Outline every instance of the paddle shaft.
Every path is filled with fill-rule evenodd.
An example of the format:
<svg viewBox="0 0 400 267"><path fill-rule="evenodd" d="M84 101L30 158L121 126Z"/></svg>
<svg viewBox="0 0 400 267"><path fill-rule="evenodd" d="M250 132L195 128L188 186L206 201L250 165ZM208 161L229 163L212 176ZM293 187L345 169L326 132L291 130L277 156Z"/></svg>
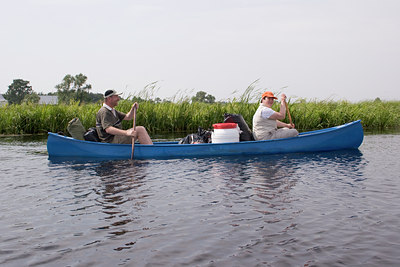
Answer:
<svg viewBox="0 0 400 267"><path fill-rule="evenodd" d="M285 100L285 105L289 119L289 121L291 125L293 124L292 121L291 115L286 101Z"/></svg>
<svg viewBox="0 0 400 267"><path fill-rule="evenodd" d="M133 129L135 132L136 126L136 107L134 107L133 114ZM131 160L132 160L134 156L134 151L135 139L136 138L132 137L132 145Z"/></svg>

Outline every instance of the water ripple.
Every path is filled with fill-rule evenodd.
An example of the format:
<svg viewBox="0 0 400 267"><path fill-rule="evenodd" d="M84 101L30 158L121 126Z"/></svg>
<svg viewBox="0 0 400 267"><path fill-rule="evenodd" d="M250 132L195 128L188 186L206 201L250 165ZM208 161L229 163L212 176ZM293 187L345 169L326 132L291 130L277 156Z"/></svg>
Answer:
<svg viewBox="0 0 400 267"><path fill-rule="evenodd" d="M397 136L367 136L361 150L319 153L241 157L227 157L162 160L64 161L49 161L45 155L45 144L36 144L31 147L20 143L0 145L1 170L3 174L0 185L0 264L15 266L37 265L58 266L84 265L171 266L187 265L192 266L333 266L346 265L394 266L400 263L397 252L400 248L399 224L400 214L398 167L396 157L400 144Z"/></svg>

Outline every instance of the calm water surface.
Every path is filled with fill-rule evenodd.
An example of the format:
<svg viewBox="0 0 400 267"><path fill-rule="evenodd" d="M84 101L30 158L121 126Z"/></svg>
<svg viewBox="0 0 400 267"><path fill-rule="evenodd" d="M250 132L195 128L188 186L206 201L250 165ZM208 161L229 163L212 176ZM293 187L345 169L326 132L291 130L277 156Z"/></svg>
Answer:
<svg viewBox="0 0 400 267"><path fill-rule="evenodd" d="M382 135L366 135L360 150L323 153L293 154L268 156L157 160L79 161L50 161L46 153L46 140L38 140L4 137L0 138L0 265L7 266L400 266L400 169L399 164L400 134Z"/></svg>

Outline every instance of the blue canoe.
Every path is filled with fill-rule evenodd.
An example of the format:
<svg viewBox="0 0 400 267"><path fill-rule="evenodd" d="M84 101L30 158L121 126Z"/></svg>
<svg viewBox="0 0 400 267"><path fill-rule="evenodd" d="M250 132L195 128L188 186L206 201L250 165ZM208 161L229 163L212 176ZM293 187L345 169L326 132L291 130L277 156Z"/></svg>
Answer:
<svg viewBox="0 0 400 267"><path fill-rule="evenodd" d="M135 144L134 159L161 158L200 157L239 155L252 155L267 154L290 153L315 152L351 149L356 149L361 145L364 136L361 121L359 120L350 123L330 128L319 130L300 133L298 137L269 140L222 143L190 144L178 144L178 142L156 142L152 145L147 145ZM98 142L83 141L50 132L48 136L47 147L49 157L86 158L119 159L131 159L131 145L102 143Z"/></svg>

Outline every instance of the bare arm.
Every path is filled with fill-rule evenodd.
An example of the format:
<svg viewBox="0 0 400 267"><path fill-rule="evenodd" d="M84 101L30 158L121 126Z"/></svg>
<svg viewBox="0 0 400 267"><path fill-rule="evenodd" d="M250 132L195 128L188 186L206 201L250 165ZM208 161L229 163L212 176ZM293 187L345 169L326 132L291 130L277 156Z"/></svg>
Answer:
<svg viewBox="0 0 400 267"><path fill-rule="evenodd" d="M133 110L136 108L137 110L139 107L139 105L136 101L132 106L130 110L126 115L124 118L124 120L132 120L134 112Z"/></svg>
<svg viewBox="0 0 400 267"><path fill-rule="evenodd" d="M293 124L287 124L278 120L277 121L277 127L280 128L287 127L285 128L294 129L295 127L295 125Z"/></svg>
<svg viewBox="0 0 400 267"><path fill-rule="evenodd" d="M286 96L287 95L283 94L281 96L281 103L280 110L279 112L275 112L274 114L270 116L270 119L275 119L277 122L277 127L280 128L286 127L290 129L295 128L295 125L293 124L287 124L283 122L279 121L285 119L286 115Z"/></svg>
<svg viewBox="0 0 400 267"><path fill-rule="evenodd" d="M113 135L126 136L131 136L135 138L137 138L137 132L135 131L131 128L127 130L122 130L112 126L109 127L104 130L109 134Z"/></svg>
<svg viewBox="0 0 400 267"><path fill-rule="evenodd" d="M286 104L285 106L286 99L286 95L284 94L281 95L281 100L280 111L278 112L276 112L269 117L269 119L281 120L285 119L286 113ZM279 125L278 126L279 128Z"/></svg>

